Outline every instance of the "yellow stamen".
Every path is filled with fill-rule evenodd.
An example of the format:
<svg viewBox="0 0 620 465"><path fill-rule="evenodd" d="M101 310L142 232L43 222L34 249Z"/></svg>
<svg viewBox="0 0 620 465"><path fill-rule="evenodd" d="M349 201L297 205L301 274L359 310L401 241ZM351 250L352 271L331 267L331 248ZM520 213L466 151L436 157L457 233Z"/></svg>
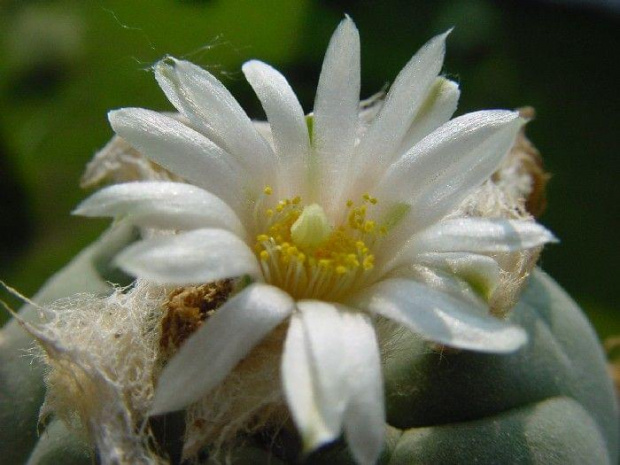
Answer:
<svg viewBox="0 0 620 465"><path fill-rule="evenodd" d="M351 200L346 201L348 212L343 224L334 226L330 223L324 210L317 204L304 205L300 196L280 200L271 204L271 208L265 209L265 225L262 233L257 235L255 247L266 281L284 289L296 298L326 298L336 300L344 298L347 292L351 292L366 279L366 275L374 266L374 256L371 251L376 241L387 233L387 229L368 217L370 208L378 201L369 194L364 194L357 205ZM268 196L273 191L267 186L264 191Z"/></svg>

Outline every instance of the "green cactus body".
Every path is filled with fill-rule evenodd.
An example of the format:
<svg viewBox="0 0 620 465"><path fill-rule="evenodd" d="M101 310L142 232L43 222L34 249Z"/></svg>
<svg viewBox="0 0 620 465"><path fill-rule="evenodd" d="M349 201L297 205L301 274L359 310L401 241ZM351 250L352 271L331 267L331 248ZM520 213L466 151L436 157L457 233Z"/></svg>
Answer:
<svg viewBox="0 0 620 465"><path fill-rule="evenodd" d="M613 387L606 371L606 362L594 332L578 307L553 280L541 271L535 271L519 303L509 317L526 329L529 335L528 345L512 355L501 355L431 350L428 344L409 332L399 331L391 335L393 347L384 363L387 416L385 447L379 463L384 464L552 464L615 464L618 459L618 415ZM0 399L0 454L7 463L35 465L57 463L92 464L92 454L76 435L67 431L59 421L52 421L37 440L36 429L38 410L43 398L41 370L30 365L28 358L16 356L16 352L31 345L29 338L12 322L1 332ZM76 291L106 292L110 288L101 274L108 268L111 246L108 237L87 250L50 281L38 297L41 302L64 296ZM248 441L247 446L232 452L232 464L275 464L298 463L296 441L280 441L280 447L269 449L276 441ZM308 464L351 464L355 463L341 441L305 458ZM114 245L131 241L128 231L112 239ZM22 318L33 321L37 312L31 307L22 311ZM165 434L183 434L178 429ZM167 455L178 456L173 450Z"/></svg>
<svg viewBox="0 0 620 465"><path fill-rule="evenodd" d="M15 318L0 330L0 462L9 464L76 463L67 457L66 461L48 462L46 458L49 452L58 457L57 447L67 448L67 441L59 439L64 428L55 425L50 431L41 432L40 438L37 432L38 414L44 398L45 390L43 379L43 368L25 352L33 348L33 338L25 332ZM91 293L109 293L112 288L108 281L118 282L120 273L110 266L111 257L120 249L136 238L135 233L132 227L123 226L112 229L73 259L69 264L50 279L32 300L38 304L45 304L78 292ZM37 307L27 304L18 312L24 322L35 323L38 318Z"/></svg>
<svg viewBox="0 0 620 465"><path fill-rule="evenodd" d="M529 341L526 347L511 355L492 355L469 352L443 353L425 350L423 342L408 334L398 334L402 350L387 359L384 369L386 392L388 437L381 463L393 465L408 464L589 464L615 464L618 460L618 417L614 389L606 371L606 362L594 332L578 307L549 276L540 271L535 271L519 303L510 316L528 331ZM312 458L311 463L354 463L340 445Z"/></svg>

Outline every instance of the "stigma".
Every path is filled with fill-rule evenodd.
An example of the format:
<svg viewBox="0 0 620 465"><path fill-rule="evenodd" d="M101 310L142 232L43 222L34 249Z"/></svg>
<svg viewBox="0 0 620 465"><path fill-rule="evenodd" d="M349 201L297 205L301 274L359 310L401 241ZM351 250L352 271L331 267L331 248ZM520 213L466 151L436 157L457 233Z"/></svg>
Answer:
<svg viewBox="0 0 620 465"><path fill-rule="evenodd" d="M280 200L264 211L264 228L256 238L255 250L266 281L285 290L297 299L316 298L338 301L363 283L374 266L375 259L372 250L377 240L386 234L386 229L377 225L375 221L369 218L369 209L377 203L377 199L365 193L359 203L349 199L343 207L347 209L346 220L341 224L332 224L321 206L315 203L305 205L300 197ZM272 189L268 185L263 191L268 196L272 194Z"/></svg>
<svg viewBox="0 0 620 465"><path fill-rule="evenodd" d="M331 234L333 229L329 223L323 208L316 204L312 204L303 208L300 215L291 227L291 237L293 242L297 245L306 248L316 247L324 243Z"/></svg>

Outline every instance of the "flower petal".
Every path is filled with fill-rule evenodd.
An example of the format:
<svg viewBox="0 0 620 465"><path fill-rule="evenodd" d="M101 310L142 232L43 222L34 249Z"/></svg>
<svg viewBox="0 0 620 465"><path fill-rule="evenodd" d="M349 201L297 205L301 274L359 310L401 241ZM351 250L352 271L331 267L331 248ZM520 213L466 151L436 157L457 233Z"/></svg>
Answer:
<svg viewBox="0 0 620 465"><path fill-rule="evenodd" d="M374 330L369 318L358 311L341 306L319 301L299 301L298 306L300 313L292 318L285 348L283 367L285 390L291 411L304 442L305 451L309 451L337 438L345 421L345 432L362 463L372 463L381 450L384 433L384 410L380 358Z"/></svg>
<svg viewBox="0 0 620 465"><path fill-rule="evenodd" d="M341 311L336 305L321 301L307 300L298 302L297 306L300 311L309 347L312 362L315 370L314 374L318 385L318 400L324 418L330 429L339 433L341 429L344 411L348 395L346 380L346 360L343 356L345 346L347 342L343 336L343 322Z"/></svg>
<svg viewBox="0 0 620 465"><path fill-rule="evenodd" d="M432 86L442 66L445 53L445 40L450 31L433 38L416 53L398 75L387 96L380 113L368 129L360 143L355 159L356 173L368 170L375 172L389 165L398 154L397 150L401 143L415 116L423 105L425 98Z"/></svg>
<svg viewBox="0 0 620 465"><path fill-rule="evenodd" d="M489 299L499 284L501 268L495 259L488 256L469 253L456 252L454 253L449 252L447 253L427 253L416 256L416 262L429 268L446 272L450 275L463 280L469 284L478 294Z"/></svg>
<svg viewBox="0 0 620 465"><path fill-rule="evenodd" d="M390 271L389 278L395 278L411 280L429 287L435 291L451 295L459 299L470 303L476 308L480 308L483 315L489 305L488 301L484 297L483 290L479 291L471 284L457 275L435 268L416 263L412 265L410 262L409 266L405 265Z"/></svg>
<svg viewBox="0 0 620 465"><path fill-rule="evenodd" d="M178 410L198 400L223 381L228 374L262 339L291 314L294 308L294 302L289 295L277 288L256 282L228 301L214 313L198 331L189 338L165 368L159 380L150 414L155 415Z"/></svg>
<svg viewBox="0 0 620 465"><path fill-rule="evenodd" d="M385 199L384 205L400 204L408 208L400 224L390 233L390 241L381 245L381 255L385 257L393 255L411 236L429 226L449 213L474 189L491 176L511 146L522 122L517 113L498 110L471 113L452 120L425 138L399 160L391 166L377 189L376 198Z"/></svg>
<svg viewBox="0 0 620 465"><path fill-rule="evenodd" d="M390 167L377 189L376 197L399 201L403 201L412 206L410 220L415 222L419 229L446 215L461 198L491 175L511 146L522 122L517 113L502 110L471 113L452 120L426 137ZM403 198L403 186L408 186L406 198ZM458 193L458 199L449 196L453 193ZM450 197L450 202L441 201L446 197Z"/></svg>
<svg viewBox="0 0 620 465"><path fill-rule="evenodd" d="M266 176L276 165L275 155L265 140L259 135L246 113L222 83L205 70L189 62L169 57L158 62L155 68L156 79L171 102L182 113L186 115L199 130L203 131L209 138L229 152L240 164L260 178ZM264 183L267 179L260 179L259 182Z"/></svg>
<svg viewBox="0 0 620 465"><path fill-rule="evenodd" d="M283 387L289 408L302 439L304 451L308 452L337 438L340 433L339 426L329 422L323 413L323 403L320 401L316 379L316 368L312 359L305 329L300 315L294 314L291 319L284 347L282 366Z"/></svg>
<svg viewBox="0 0 620 465"><path fill-rule="evenodd" d="M445 78L439 77L435 81L421 107L402 141L400 148L398 152L405 153L426 136L450 120L457 108L460 92L458 84Z"/></svg>
<svg viewBox="0 0 620 465"><path fill-rule="evenodd" d="M404 279L388 279L377 284L360 295L355 301L355 305L393 320L399 323L428 340L456 348L492 353L511 353L526 343L527 335L523 329L487 314L485 308L477 308L470 303L432 289L425 285Z"/></svg>
<svg viewBox="0 0 620 465"><path fill-rule="evenodd" d="M352 20L347 16L340 24L331 38L324 60L320 77L314 106L313 145L316 151L319 171L316 178L311 174L311 183L323 197L321 204L327 206L333 203L333 190L341 185L346 172L356 139L358 123L360 83L360 47L359 34Z"/></svg>
<svg viewBox="0 0 620 465"><path fill-rule="evenodd" d="M238 217L226 203L211 193L192 185L174 182L134 182L114 185L100 190L84 201L74 210L74 214L93 217L105 216L116 217L128 215L131 222L136 225L166 229L194 229L210 227L226 229L241 237L245 235L244 229Z"/></svg>
<svg viewBox="0 0 620 465"><path fill-rule="evenodd" d="M247 177L241 167L222 149L201 134L174 119L156 112L137 108L126 108L110 112L108 116L114 131L150 159L172 172L191 182L212 192L235 208L240 204L239 191L230 187L247 185Z"/></svg>
<svg viewBox="0 0 620 465"><path fill-rule="evenodd" d="M535 221L476 218L461 218L459 219L447 220L436 224L413 237L407 247L403 252L403 259L407 260L420 253L431 252L459 252L486 253L509 252L537 247L549 242L557 241L551 232Z"/></svg>
<svg viewBox="0 0 620 465"><path fill-rule="evenodd" d="M116 262L120 268L135 276L147 279L160 284L188 285L209 282L219 279L248 275L261 277L257 261L253 253L243 241L231 232L219 229L201 229L170 236L162 236L142 241L127 248L117 256Z"/></svg>
<svg viewBox="0 0 620 465"><path fill-rule="evenodd" d="M385 415L383 385L380 356L374 328L368 316L357 312L344 312L342 316L343 322L343 338L346 342L343 370L347 372L346 380L348 385L348 401L344 417L344 429L348 445L357 463L371 465L376 463L383 446L385 431Z"/></svg>
<svg viewBox="0 0 620 465"><path fill-rule="evenodd" d="M281 170L281 177L288 180L288 194L306 196L306 192L294 192L307 181L304 176L307 169L310 141L304 112L295 94L286 80L278 71L266 64L256 60L252 60L243 65L243 72L259 98L269 121L276 151L280 160Z"/></svg>

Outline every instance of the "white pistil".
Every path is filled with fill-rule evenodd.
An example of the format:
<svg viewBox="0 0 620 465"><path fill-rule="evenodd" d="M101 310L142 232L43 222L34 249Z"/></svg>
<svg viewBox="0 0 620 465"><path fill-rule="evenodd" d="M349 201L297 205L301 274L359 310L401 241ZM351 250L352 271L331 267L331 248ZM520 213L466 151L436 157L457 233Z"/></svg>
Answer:
<svg viewBox="0 0 620 465"><path fill-rule="evenodd" d="M263 232L257 236L256 252L259 256L262 269L266 281L287 290L290 294L299 298L315 298L319 297L340 298L371 270L374 264L374 257L369 251L380 233L374 220L367 219L367 208L376 204L378 200L364 193L362 205L356 207L352 201L348 201L349 214L346 222L336 228L331 225L322 207L316 204L303 206L300 197L278 201L273 208L265 210L266 217ZM272 195L272 188L265 187L264 196Z"/></svg>
<svg viewBox="0 0 620 465"><path fill-rule="evenodd" d="M312 204L305 207L297 220L291 227L291 235L294 243L302 247L316 247L325 241L330 235L333 229L330 224L324 211L318 204Z"/></svg>

